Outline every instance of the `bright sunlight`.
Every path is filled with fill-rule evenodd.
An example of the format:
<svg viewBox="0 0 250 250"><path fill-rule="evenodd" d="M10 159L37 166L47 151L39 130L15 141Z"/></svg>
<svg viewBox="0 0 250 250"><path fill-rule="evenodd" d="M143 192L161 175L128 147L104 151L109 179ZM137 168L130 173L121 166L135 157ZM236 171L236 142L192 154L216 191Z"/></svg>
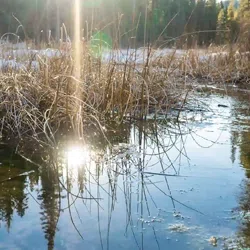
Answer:
<svg viewBox="0 0 250 250"><path fill-rule="evenodd" d="M85 147L81 145L75 145L70 147L69 147L67 151L66 152L66 158L69 168L77 168L89 162L90 158L90 152L87 147Z"/></svg>

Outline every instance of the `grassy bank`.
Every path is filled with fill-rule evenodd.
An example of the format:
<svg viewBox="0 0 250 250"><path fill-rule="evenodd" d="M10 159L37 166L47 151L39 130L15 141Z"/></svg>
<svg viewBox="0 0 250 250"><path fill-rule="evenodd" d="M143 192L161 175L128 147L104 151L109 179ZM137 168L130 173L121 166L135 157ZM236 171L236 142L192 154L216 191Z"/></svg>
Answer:
<svg viewBox="0 0 250 250"><path fill-rule="evenodd" d="M25 69L5 68L0 76L0 107L2 119L2 130L17 136L21 138L26 135L35 135L44 134L50 142L60 127L61 128L72 130L80 136L84 134L83 129L84 125L94 123L102 128L106 121L115 121L119 123L125 119L144 119L149 112L165 112L175 105L185 97L185 89L177 89L175 81L168 77L168 72L155 70L155 68L150 61L149 53L146 58L145 63L138 65L132 60L124 63L120 63L110 57L107 62L103 62L100 58L96 58L91 55L90 51L86 48L81 57L81 76L78 80L74 76L74 59L69 55L62 54L55 57L40 56L35 59L39 66L35 69L31 67L33 58L29 58L30 62Z"/></svg>
<svg viewBox="0 0 250 250"><path fill-rule="evenodd" d="M182 55L178 55L178 50L175 51L170 55L165 56L158 58L154 61L154 65L163 68L168 69L172 69L179 75L192 77L194 79L201 79L209 81L212 83L227 83L232 84L249 83L250 79L250 51L246 50L246 48L243 48L238 45L233 46L211 47L204 49L191 49L186 51Z"/></svg>
<svg viewBox="0 0 250 250"><path fill-rule="evenodd" d="M33 52L25 56L26 66L18 68L8 67L3 68L0 77L0 98L1 124L2 134L10 134L20 138L27 136L36 138L42 135L46 138L46 142L55 143L55 135L61 130L73 132L80 137L84 137L84 127L90 124L95 124L101 131L107 122L112 121L119 123L129 119L146 119L148 114L167 114L173 108L181 109L189 97L190 85L194 79L202 79L203 83L213 82L228 83L248 82L250 78L250 54L246 51L240 51L235 48L210 48L206 50L199 49L186 51L174 50L155 50L148 48L137 50L123 50L120 54L122 60L117 57L118 51L114 51L104 60L99 57L93 56L91 49L85 46L81 55L80 79L74 76L74 60L70 53L58 49L54 56L50 56ZM24 57L20 56L14 61L21 63ZM36 67L32 66L36 63Z"/></svg>

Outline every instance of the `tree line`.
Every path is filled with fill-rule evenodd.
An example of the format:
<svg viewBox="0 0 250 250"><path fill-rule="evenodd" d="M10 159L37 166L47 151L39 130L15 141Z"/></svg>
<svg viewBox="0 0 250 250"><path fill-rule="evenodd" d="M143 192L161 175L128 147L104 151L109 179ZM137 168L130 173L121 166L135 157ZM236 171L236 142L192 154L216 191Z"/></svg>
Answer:
<svg viewBox="0 0 250 250"><path fill-rule="evenodd" d="M166 46L173 45L192 47L196 45L201 46L207 46L213 43L220 44L224 44L230 42L235 42L242 36L250 38L250 0L237 0L223 1L219 2L215 0L101 0L85 0L81 2L81 14L82 36L88 41L94 34L101 31L111 37L114 45L120 46L150 43L166 45ZM70 0L1 0L0 9L0 34L10 38L12 33L23 39L30 38L37 42L43 41L47 42L52 39L56 40L68 36L73 38L74 16L74 1Z"/></svg>

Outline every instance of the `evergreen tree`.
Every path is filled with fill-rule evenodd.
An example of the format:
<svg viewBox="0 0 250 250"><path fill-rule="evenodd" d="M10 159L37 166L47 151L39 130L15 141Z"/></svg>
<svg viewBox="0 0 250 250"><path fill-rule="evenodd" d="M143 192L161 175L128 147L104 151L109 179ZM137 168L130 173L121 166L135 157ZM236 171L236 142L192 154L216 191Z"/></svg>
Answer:
<svg viewBox="0 0 250 250"><path fill-rule="evenodd" d="M250 0L241 0L240 3L238 15L238 17L240 24L240 38L241 42L248 46L247 51L250 47L250 9Z"/></svg>
<svg viewBox="0 0 250 250"><path fill-rule="evenodd" d="M81 12L83 32L83 36L88 40L98 31L102 31L113 37L118 46L135 46L137 42L140 47L144 42L154 44L155 41L160 41L167 45L171 45L177 42L180 46L185 44L189 47L195 44L196 40L198 45L207 45L214 42L218 38L216 28L225 27L224 22L225 16L228 16L227 28L230 30L229 41L236 41L238 32L237 31L238 23L240 23L242 34L248 30L244 28L250 21L249 0L237 0L223 1L224 8L228 13L223 13L220 6L216 0L111 0L84 0L82 4ZM52 39L59 40L62 23L66 26L68 36L73 37L73 22L74 24L73 3L71 0L1 0L0 19L0 35L10 32L16 33L17 27L22 24L17 33L22 39L27 38L35 39L38 44L42 40L48 42L48 35L50 34ZM239 19L235 18L239 12ZM131 37L136 37L136 39L131 39ZM239 10L236 9L239 4Z"/></svg>
<svg viewBox="0 0 250 250"><path fill-rule="evenodd" d="M203 45L204 43L205 38L204 37L204 33L203 33L205 29L205 1L203 0L198 0L197 2L195 14L196 14L196 31L198 32L197 35L197 41L198 45Z"/></svg>
<svg viewBox="0 0 250 250"><path fill-rule="evenodd" d="M50 250L54 249L54 241L57 229L57 225L60 213L59 209L60 207L59 195L60 189L57 178L57 175L54 170L44 167L41 173L41 183L42 185L41 190L38 196L38 199L41 203L41 223L43 231L44 231L45 237L48 243L48 248L46 249Z"/></svg>
<svg viewBox="0 0 250 250"><path fill-rule="evenodd" d="M232 0L231 0L227 9L227 16L229 21L231 21L235 20L235 11L234 2L236 1Z"/></svg>
<svg viewBox="0 0 250 250"><path fill-rule="evenodd" d="M196 4L195 0L190 0L189 3L187 11L187 15L186 17L187 19L185 29L185 33L187 34L186 39L187 47L189 48L195 45L195 40L196 34L195 36L196 26L196 13L195 15Z"/></svg>
<svg viewBox="0 0 250 250"><path fill-rule="evenodd" d="M207 45L215 41L216 32L217 18L217 11L216 0L207 0L205 6L205 31L207 31L205 34L205 44L207 44Z"/></svg>
<svg viewBox="0 0 250 250"><path fill-rule="evenodd" d="M250 19L250 0L241 0L240 2L239 11L239 15L241 20L248 21L249 23Z"/></svg>
<svg viewBox="0 0 250 250"><path fill-rule="evenodd" d="M227 35L226 31L227 27L227 9L226 11L223 5L219 12L218 16L217 25L217 43L222 44L224 44L225 43L227 39Z"/></svg>
<svg viewBox="0 0 250 250"><path fill-rule="evenodd" d="M236 41L237 36L238 32L238 25L236 19L237 18L236 11L234 5L235 7L235 1L233 0L231 0L227 9L227 16L228 22L227 20L227 25L229 29L229 40L231 43Z"/></svg>

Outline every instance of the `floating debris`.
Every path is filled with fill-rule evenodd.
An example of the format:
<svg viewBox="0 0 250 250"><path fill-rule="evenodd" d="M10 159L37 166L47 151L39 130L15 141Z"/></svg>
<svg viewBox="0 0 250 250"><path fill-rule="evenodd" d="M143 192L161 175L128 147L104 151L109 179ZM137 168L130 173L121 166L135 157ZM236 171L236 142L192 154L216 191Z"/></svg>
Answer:
<svg viewBox="0 0 250 250"><path fill-rule="evenodd" d="M184 216L179 212L175 212L174 211L173 216L177 218L184 219Z"/></svg>
<svg viewBox="0 0 250 250"><path fill-rule="evenodd" d="M191 228L184 225L185 224L178 223L180 224L171 224L168 226L168 230L172 231L173 232L183 233L188 232Z"/></svg>
<svg viewBox="0 0 250 250"><path fill-rule="evenodd" d="M128 160L132 158L139 158L140 156L139 152L137 150L137 146L135 145L123 143L119 143L119 144L113 147L113 154L116 160Z"/></svg>
<svg viewBox="0 0 250 250"><path fill-rule="evenodd" d="M217 241L218 241L216 237L215 236L211 236L209 239L210 244L214 246L217 246Z"/></svg>
<svg viewBox="0 0 250 250"><path fill-rule="evenodd" d="M230 106L222 104L218 104L218 107L228 108Z"/></svg>
<svg viewBox="0 0 250 250"><path fill-rule="evenodd" d="M140 221L149 225L152 223L160 223L164 220L163 219L155 217L151 218L149 220L145 220L144 218L138 218L138 221Z"/></svg>

